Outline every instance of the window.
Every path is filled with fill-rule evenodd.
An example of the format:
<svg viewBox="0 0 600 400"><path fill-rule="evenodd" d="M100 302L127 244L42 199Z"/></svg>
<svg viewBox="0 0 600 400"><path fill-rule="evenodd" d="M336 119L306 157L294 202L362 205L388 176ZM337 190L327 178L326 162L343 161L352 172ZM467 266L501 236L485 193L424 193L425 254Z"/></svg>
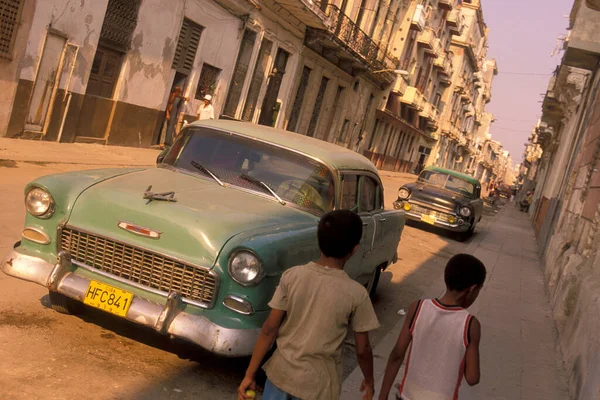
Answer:
<svg viewBox="0 0 600 400"><path fill-rule="evenodd" d="M0 59L12 60L12 52L17 33L17 29L20 22L20 16L24 0L0 0Z"/></svg>
<svg viewBox="0 0 600 400"><path fill-rule="evenodd" d="M241 44L229 90L223 112L223 115L231 117L235 117L236 112L239 100L241 96L244 83L249 66L255 41L257 36L255 32L246 29Z"/></svg>
<svg viewBox="0 0 600 400"><path fill-rule="evenodd" d="M263 39L261 45L256 65L248 93L242 116L242 119L246 121L252 121L258 98L266 73L272 48L273 43L267 39Z"/></svg>
<svg viewBox="0 0 600 400"><path fill-rule="evenodd" d="M211 65L203 63L202 69L195 95L195 99L201 100L207 95L213 95L216 88L217 82L221 71L222 70Z"/></svg>
<svg viewBox="0 0 600 400"><path fill-rule="evenodd" d="M356 211L358 207L358 176L356 175L345 174L342 178L342 188L341 209Z"/></svg>
<svg viewBox="0 0 600 400"><path fill-rule="evenodd" d="M296 95L293 105L292 110L288 124L287 130L292 131L297 131L297 127L300 114L305 94L308 84L309 77L312 70L306 66L304 66Z"/></svg>
<svg viewBox="0 0 600 400"><path fill-rule="evenodd" d="M108 98L112 98L121 67L122 59L122 54L106 47L99 45L94 58L86 91L86 94Z"/></svg>
<svg viewBox="0 0 600 400"><path fill-rule="evenodd" d="M314 137L316 132L317 124L320 114L323 100L329 79L323 76L321 82L319 89L315 103L315 104L309 125L307 133L308 136Z"/></svg>
<svg viewBox="0 0 600 400"><path fill-rule="evenodd" d="M129 50L133 34L137 25L137 19L140 6L142 0L109 0L106 11L100 35L101 39L106 42L112 47L116 47L124 52Z"/></svg>
<svg viewBox="0 0 600 400"><path fill-rule="evenodd" d="M186 74L189 74L193 68L197 50L203 28L201 26L186 18L183 22L180 32L175 52L172 68L179 72Z"/></svg>
<svg viewBox="0 0 600 400"><path fill-rule="evenodd" d="M360 212L370 212L380 208L378 203L379 203L378 195L379 187L376 181L372 178L367 176L362 176L362 190L360 194Z"/></svg>

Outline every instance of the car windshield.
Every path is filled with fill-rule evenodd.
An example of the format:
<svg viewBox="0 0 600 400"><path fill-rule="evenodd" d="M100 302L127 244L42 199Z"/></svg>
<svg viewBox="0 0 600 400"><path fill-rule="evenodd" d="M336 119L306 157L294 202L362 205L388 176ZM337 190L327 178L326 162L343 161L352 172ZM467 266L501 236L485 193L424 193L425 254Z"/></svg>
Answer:
<svg viewBox="0 0 600 400"><path fill-rule="evenodd" d="M326 166L306 156L255 140L214 129L202 127L188 127L181 135L163 160L164 164L196 173L200 172L209 179L217 179L227 184L263 193L274 198L280 197L283 201L295 204L318 214L332 210L335 197L334 179Z"/></svg>
<svg viewBox="0 0 600 400"><path fill-rule="evenodd" d="M475 190L474 185L466 180L449 174L436 171L426 170L419 175L418 180L430 184L441 187L454 192L469 196L474 196Z"/></svg>

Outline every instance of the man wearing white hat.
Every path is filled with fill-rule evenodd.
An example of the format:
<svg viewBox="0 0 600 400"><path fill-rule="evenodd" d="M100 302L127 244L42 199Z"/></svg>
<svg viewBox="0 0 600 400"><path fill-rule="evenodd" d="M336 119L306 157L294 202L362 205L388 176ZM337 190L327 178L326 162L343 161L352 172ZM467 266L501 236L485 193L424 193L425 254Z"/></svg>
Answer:
<svg viewBox="0 0 600 400"><path fill-rule="evenodd" d="M212 99L212 96L208 94L204 96L204 104L199 107L197 115L199 120L211 119L215 119L214 113L214 109L211 103Z"/></svg>

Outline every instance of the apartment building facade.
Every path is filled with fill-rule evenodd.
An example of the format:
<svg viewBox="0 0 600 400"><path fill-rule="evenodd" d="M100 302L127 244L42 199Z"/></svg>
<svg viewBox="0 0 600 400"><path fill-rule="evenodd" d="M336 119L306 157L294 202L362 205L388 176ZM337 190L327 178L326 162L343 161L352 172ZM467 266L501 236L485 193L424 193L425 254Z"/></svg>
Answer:
<svg viewBox="0 0 600 400"><path fill-rule="evenodd" d="M11 12L2 25L10 28L2 40L0 63L0 136L67 142L85 142L146 147L163 142L165 134L165 111L174 88L181 87L183 96L175 114L179 124L193 121L205 95L212 95L216 116L270 126L329 141L367 155L379 168L415 172L430 163L463 170L476 168L471 141L485 123L484 105L491 92L491 78L487 82L480 76L486 51L487 33L479 0L265 0L260 3L250 0L174 0L165 8L166 0L102 0L72 4L67 0L5 0L1 5Z"/></svg>
<svg viewBox="0 0 600 400"><path fill-rule="evenodd" d="M542 117L529 139L521 169L525 190L535 189L534 200L530 212L539 247L542 252L546 282L559 334L560 351L569 377L569 398L580 400L596 397L600 391L600 323L597 318L589 318L600 313L600 167L600 1L575 0L570 17L569 34L565 43L562 61L551 78L542 105Z"/></svg>

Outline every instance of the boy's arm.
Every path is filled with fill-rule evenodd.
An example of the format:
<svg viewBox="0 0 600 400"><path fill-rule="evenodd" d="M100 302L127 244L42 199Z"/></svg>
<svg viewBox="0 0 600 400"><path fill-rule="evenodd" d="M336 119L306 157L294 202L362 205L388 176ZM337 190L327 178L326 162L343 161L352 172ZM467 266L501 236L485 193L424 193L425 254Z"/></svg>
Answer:
<svg viewBox="0 0 600 400"><path fill-rule="evenodd" d="M479 347L481 335L481 326L478 320L474 317L472 317L469 330L470 340L466 350L465 369L465 379L470 386L473 386L478 384L480 380L480 366Z"/></svg>
<svg viewBox="0 0 600 400"><path fill-rule="evenodd" d="M264 323L254 348L250 363L248 367L243 381L238 389L238 398L241 399L252 398L245 395L246 390L251 389L255 389L255 376L265 356L270 349L275 340L280 326L286 314L286 311L274 309L272 309L267 319Z"/></svg>
<svg viewBox="0 0 600 400"><path fill-rule="evenodd" d="M354 332L355 337L356 353L358 362L364 377L363 383L360 390L365 392L363 399L372 400L374 393L373 361L372 347L371 349L368 332Z"/></svg>
<svg viewBox="0 0 600 400"><path fill-rule="evenodd" d="M419 302L413 302L410 306L407 314L400 334L398 338L397 342L390 355L387 364L381 389L379 396L379 400L387 400L393 384L396 377L405 357L406 352L412 339L411 328L411 324L414 318Z"/></svg>

